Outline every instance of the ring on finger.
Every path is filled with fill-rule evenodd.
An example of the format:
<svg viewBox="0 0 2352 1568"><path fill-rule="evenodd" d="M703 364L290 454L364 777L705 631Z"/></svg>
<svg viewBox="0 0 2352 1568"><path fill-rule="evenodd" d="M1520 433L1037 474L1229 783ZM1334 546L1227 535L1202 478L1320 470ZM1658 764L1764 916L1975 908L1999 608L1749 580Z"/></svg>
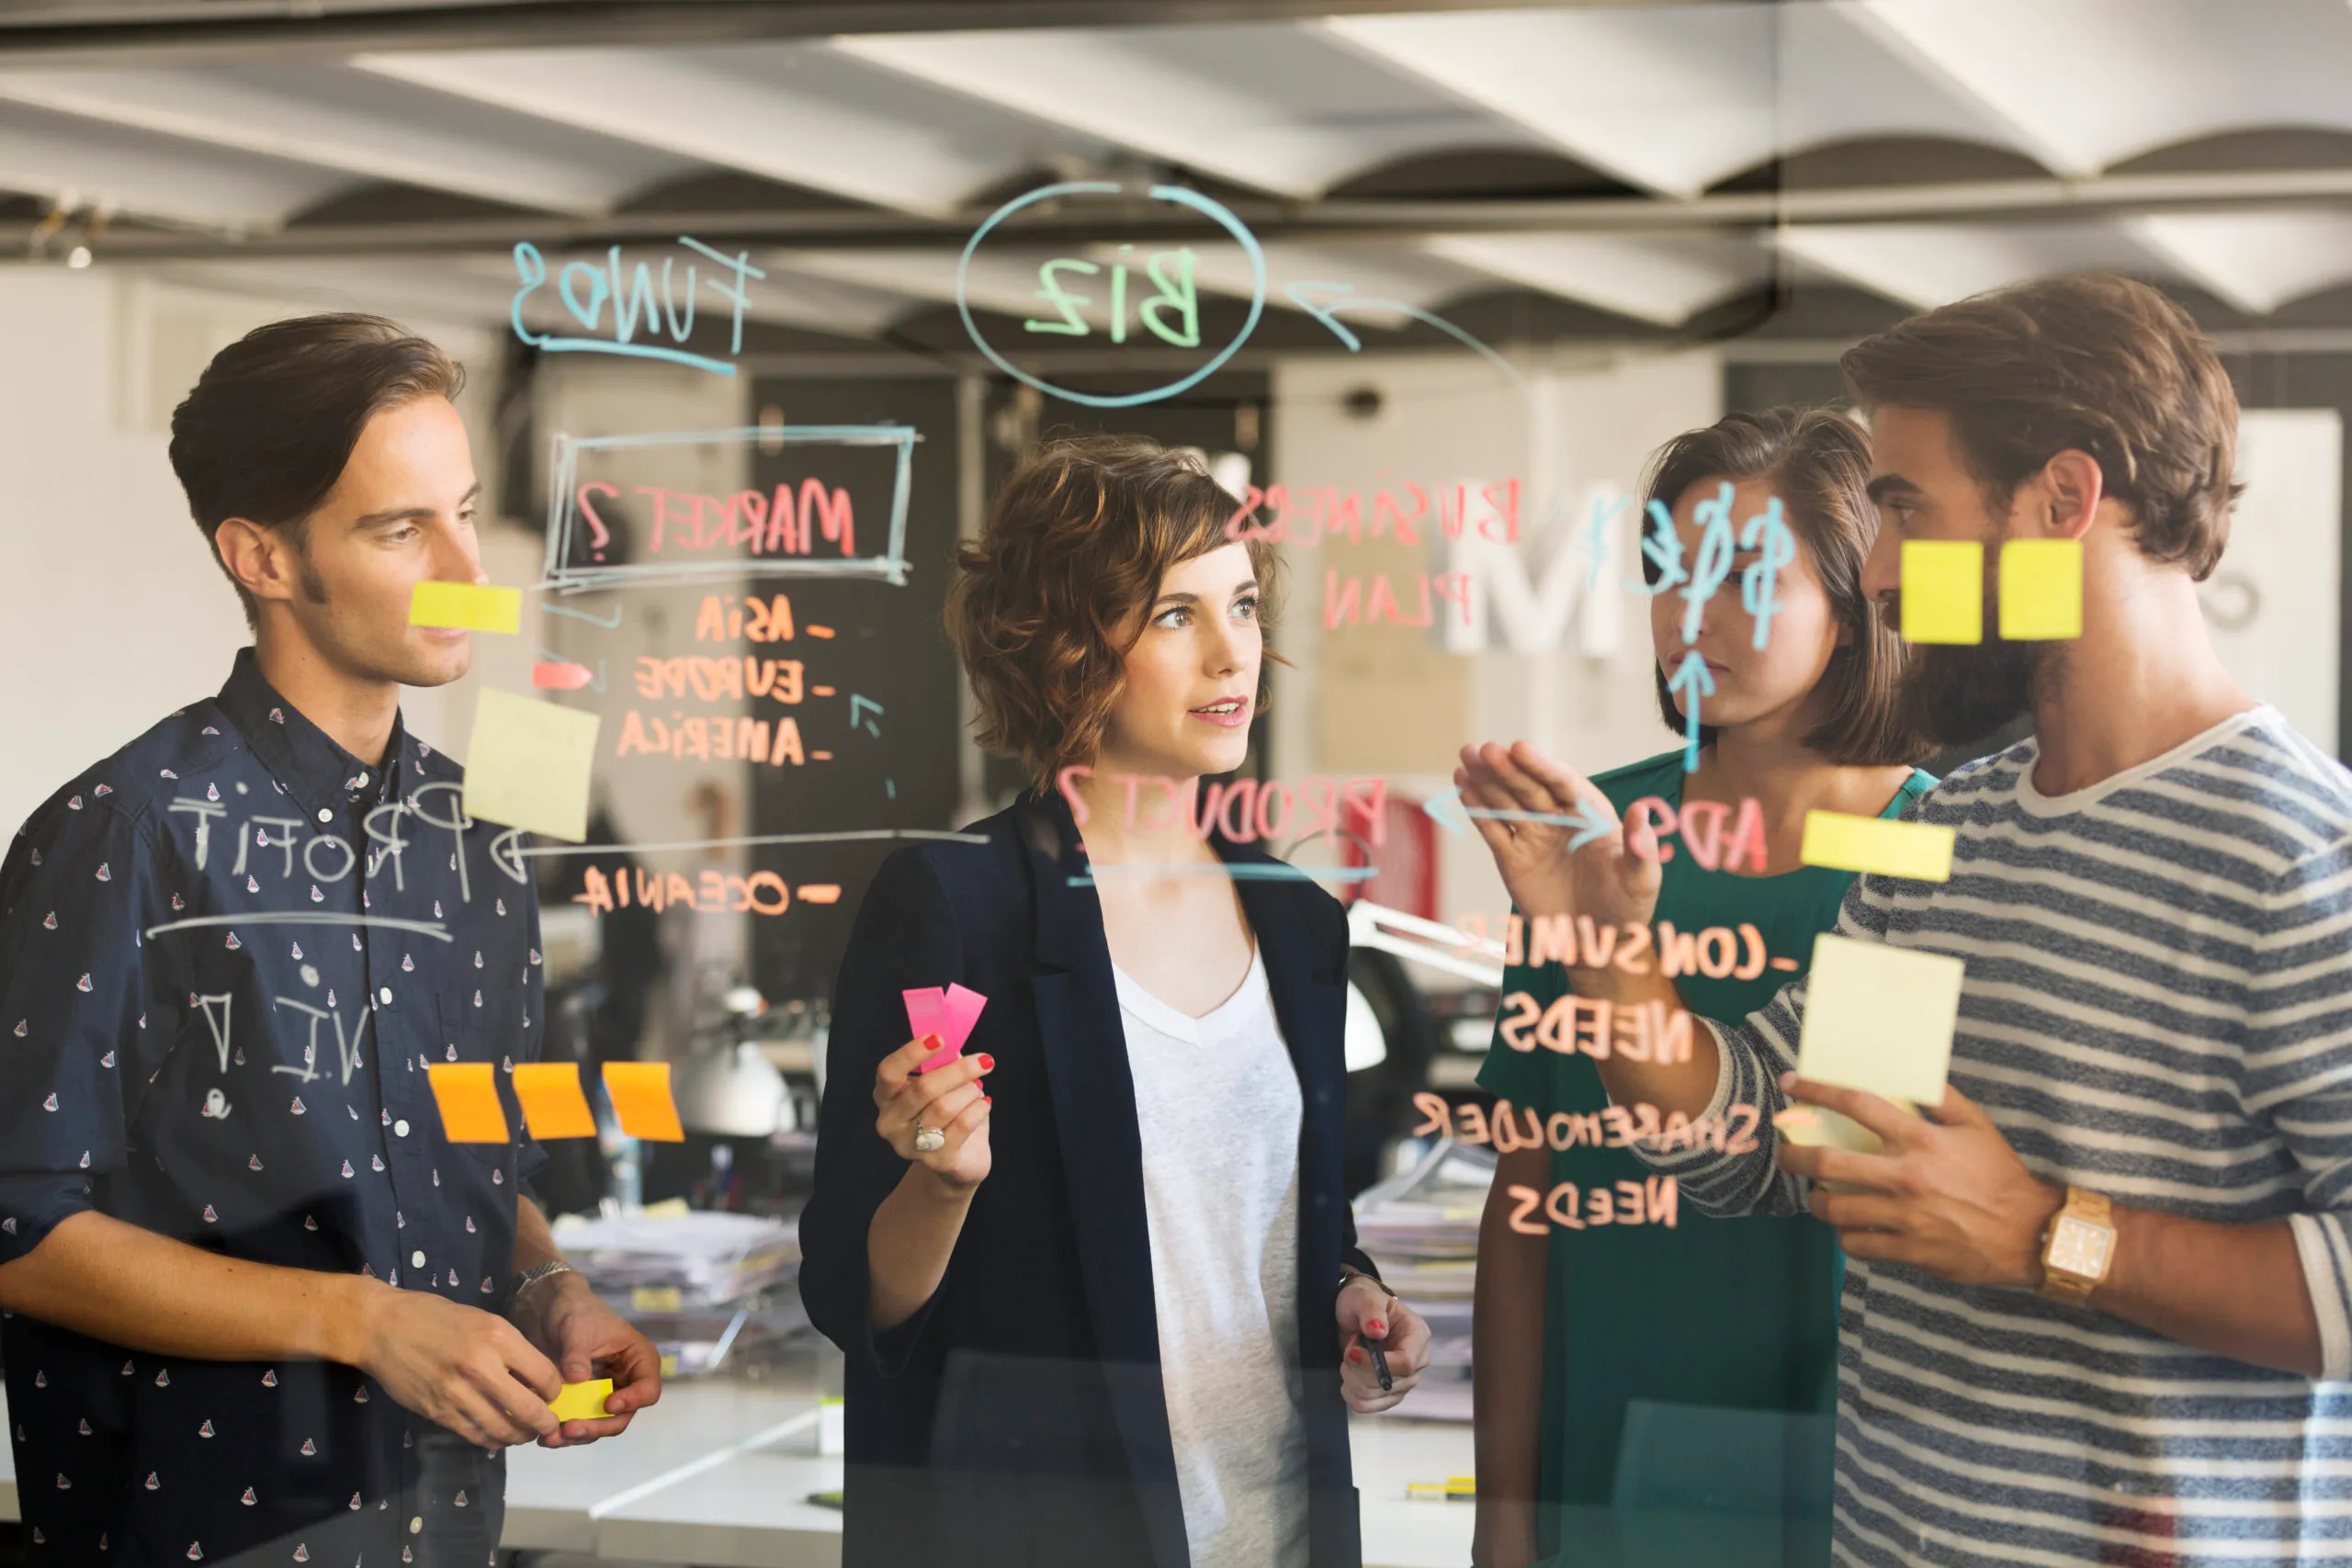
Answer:
<svg viewBox="0 0 2352 1568"><path fill-rule="evenodd" d="M942 1129L917 1125L912 1147L919 1153L933 1153L944 1148L945 1141L945 1132Z"/></svg>

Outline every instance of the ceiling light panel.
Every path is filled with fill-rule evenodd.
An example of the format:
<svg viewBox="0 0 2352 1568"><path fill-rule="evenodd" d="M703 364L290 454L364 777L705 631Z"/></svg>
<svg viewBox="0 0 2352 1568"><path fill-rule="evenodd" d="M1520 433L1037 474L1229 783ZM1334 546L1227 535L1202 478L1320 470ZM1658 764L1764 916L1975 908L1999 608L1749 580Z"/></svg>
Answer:
<svg viewBox="0 0 2352 1568"><path fill-rule="evenodd" d="M1037 127L976 106L910 98L904 85L813 43L715 50L558 50L409 53L357 57L362 69L585 130L593 130L679 156L891 209L934 216L946 214L975 190L1061 148Z"/></svg>
<svg viewBox="0 0 2352 1568"><path fill-rule="evenodd" d="M1742 4L1582 8L1329 17L1319 25L1355 47L1521 128L1524 134L1637 186L1673 196L1693 196L1712 182L1768 157L1774 141L1775 6Z"/></svg>
<svg viewBox="0 0 2352 1568"><path fill-rule="evenodd" d="M2162 276L2174 271L2117 223L2018 225L1901 224L1801 224L1774 231L1779 249L1827 273L1914 308L1927 309L2014 282L2080 270L2109 269Z"/></svg>
<svg viewBox="0 0 2352 1568"><path fill-rule="evenodd" d="M1332 41L1317 29L1269 24L1128 29L1047 29L842 37L831 41L837 51L1077 132L1234 182L1288 196L1311 197L1355 173L1413 152L1463 145L1524 143L1523 131Z"/></svg>
<svg viewBox="0 0 2352 1568"><path fill-rule="evenodd" d="M226 148L320 165L361 178L401 182L519 206L578 213L602 212L630 189L692 165L675 157L351 71L329 67L254 66L178 70L0 72L0 97Z"/></svg>
<svg viewBox="0 0 2352 1568"><path fill-rule="evenodd" d="M2082 175L2155 148L2221 131L2291 124L2352 129L2352 9L2337 0L1854 0L1864 24L2006 122L2059 172Z"/></svg>
<svg viewBox="0 0 2352 1568"><path fill-rule="evenodd" d="M2321 211L2201 213L2151 216L2133 220L2133 231L2147 247L2169 260L2180 273L2244 312L2264 316L2294 299L2352 279L2352 216Z"/></svg>
<svg viewBox="0 0 2352 1568"><path fill-rule="evenodd" d="M2004 147L2039 159L2047 151L2005 116L1996 112L1897 38L1876 26L1868 9L1849 0L1772 7L1777 26L1775 106L1777 151L1787 154L1846 141L1897 136L1942 138Z"/></svg>
<svg viewBox="0 0 2352 1568"><path fill-rule="evenodd" d="M1433 236L1425 243L1435 254L1541 291L1664 326L1680 325L1700 310L1768 278L1771 257L1747 239L1708 236L1623 237L1600 234L1479 234Z"/></svg>
<svg viewBox="0 0 2352 1568"><path fill-rule="evenodd" d="M346 176L311 166L232 152L25 106L0 103L0 187L54 200L70 190L80 204L110 208L136 217L216 228L272 228L348 183Z"/></svg>

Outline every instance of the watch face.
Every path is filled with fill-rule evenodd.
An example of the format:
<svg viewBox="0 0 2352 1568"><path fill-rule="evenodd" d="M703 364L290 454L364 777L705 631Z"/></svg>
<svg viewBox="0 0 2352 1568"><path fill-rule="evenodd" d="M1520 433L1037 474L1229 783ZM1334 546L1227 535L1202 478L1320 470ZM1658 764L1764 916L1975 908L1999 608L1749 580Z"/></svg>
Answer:
<svg viewBox="0 0 2352 1568"><path fill-rule="evenodd" d="M2098 1279L2104 1275L2113 1240L2112 1229L2072 1216L2062 1216L2056 1223L2047 1258L2048 1266L2053 1270L2087 1279Z"/></svg>

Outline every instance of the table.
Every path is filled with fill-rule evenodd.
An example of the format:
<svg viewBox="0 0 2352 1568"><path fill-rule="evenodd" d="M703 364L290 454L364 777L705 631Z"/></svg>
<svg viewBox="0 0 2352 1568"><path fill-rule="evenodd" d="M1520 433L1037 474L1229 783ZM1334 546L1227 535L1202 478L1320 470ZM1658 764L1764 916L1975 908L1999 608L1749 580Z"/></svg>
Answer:
<svg viewBox="0 0 2352 1568"><path fill-rule="evenodd" d="M639 1414L627 1436L578 1450L548 1450L527 1446L509 1450L505 1547L567 1551L609 1560L693 1563L709 1568L838 1568L842 1517L806 1500L810 1494L841 1487L842 1461L817 1454L817 1406L809 1394L716 1380L672 1383L658 1404ZM1366 1568L1462 1568L1468 1563L1473 1509L1464 1503L1407 1501L1406 1483L1472 1472L1472 1436L1466 1425L1411 1421L1390 1416L1351 1419ZM0 1522L20 1517L11 1445L0 1444Z"/></svg>

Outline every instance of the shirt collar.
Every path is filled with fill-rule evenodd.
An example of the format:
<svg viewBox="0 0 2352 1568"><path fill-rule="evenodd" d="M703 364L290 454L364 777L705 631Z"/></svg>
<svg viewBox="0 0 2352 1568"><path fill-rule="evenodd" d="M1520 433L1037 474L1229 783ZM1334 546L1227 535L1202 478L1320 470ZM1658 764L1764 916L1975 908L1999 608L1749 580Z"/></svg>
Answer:
<svg viewBox="0 0 2352 1568"><path fill-rule="evenodd" d="M275 690L260 671L253 648L239 650L232 671L217 698L222 709L243 734L252 750L308 813L330 807L366 810L382 799L408 750L403 718L397 713L382 765L366 761L349 753Z"/></svg>

